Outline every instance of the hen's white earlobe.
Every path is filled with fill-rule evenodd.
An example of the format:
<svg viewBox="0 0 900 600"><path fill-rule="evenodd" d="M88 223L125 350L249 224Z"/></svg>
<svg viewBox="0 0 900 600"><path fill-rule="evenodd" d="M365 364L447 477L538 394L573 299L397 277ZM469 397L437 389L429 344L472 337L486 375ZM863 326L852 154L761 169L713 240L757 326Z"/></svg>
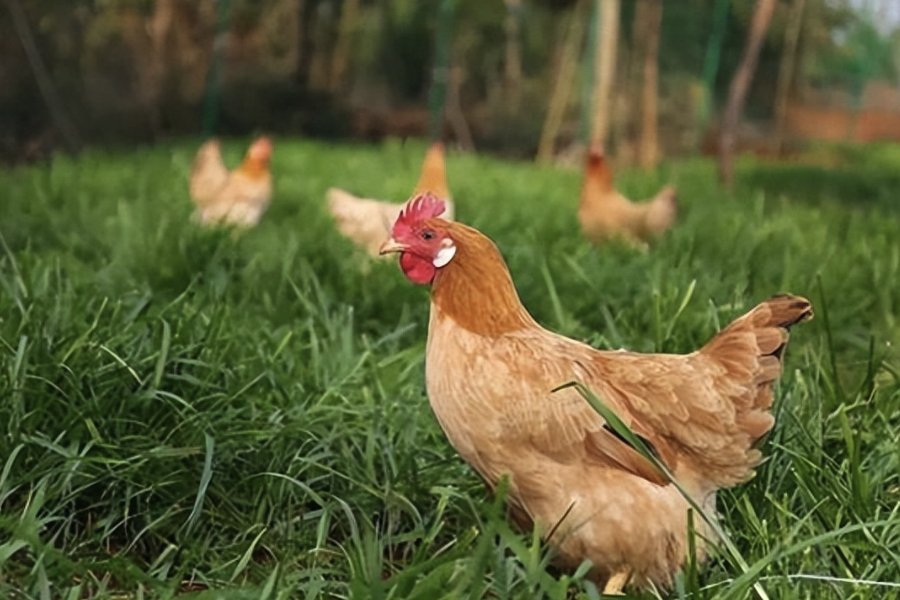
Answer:
<svg viewBox="0 0 900 600"><path fill-rule="evenodd" d="M456 251L456 247L451 243L443 247L438 251L433 260L433 264L437 269L445 266L454 258Z"/></svg>

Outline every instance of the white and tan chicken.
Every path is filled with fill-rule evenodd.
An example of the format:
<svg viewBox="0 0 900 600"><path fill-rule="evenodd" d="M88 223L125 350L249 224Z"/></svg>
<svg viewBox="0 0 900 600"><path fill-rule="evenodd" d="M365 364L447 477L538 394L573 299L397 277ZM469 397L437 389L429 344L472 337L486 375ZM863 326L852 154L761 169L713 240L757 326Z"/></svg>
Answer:
<svg viewBox="0 0 900 600"><path fill-rule="evenodd" d="M395 203L374 199L358 197L339 188L330 188L326 193L328 208L335 219L339 231L364 249L373 257L378 257L380 245L389 238L392 227L399 215L404 203ZM455 215L451 196L447 183L443 143L435 142L427 150L414 194L429 192L445 202L447 208L441 217L452 222Z"/></svg>
<svg viewBox="0 0 900 600"><path fill-rule="evenodd" d="M229 173L222 159L220 142L215 138L202 145L194 159L190 176L189 191L196 208L193 219L204 225L230 225L242 227L252 227L258 224L269 205L272 194L272 181L269 163L272 152L272 143L268 137L260 137L251 144L241 164Z"/></svg>

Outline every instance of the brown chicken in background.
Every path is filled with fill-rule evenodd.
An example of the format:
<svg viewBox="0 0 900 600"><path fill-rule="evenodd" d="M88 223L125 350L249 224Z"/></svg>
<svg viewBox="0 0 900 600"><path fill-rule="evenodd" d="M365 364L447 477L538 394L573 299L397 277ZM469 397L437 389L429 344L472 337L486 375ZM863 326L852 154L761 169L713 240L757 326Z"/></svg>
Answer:
<svg viewBox="0 0 900 600"><path fill-rule="evenodd" d="M213 139L202 145L193 162L189 185L190 196L197 208L194 214L194 219L205 225L221 224L251 227L256 225L268 207L272 193L272 184L269 163L272 152L272 142L266 137L260 137L251 144L241 164L234 170L229 172L222 161L220 141Z"/></svg>
<svg viewBox="0 0 900 600"><path fill-rule="evenodd" d="M493 489L504 474L510 476L510 513L523 526L535 525L556 549L558 565L572 570L587 558L594 562L589 576L608 593L617 593L627 584L670 586L688 554L688 503L666 476L615 433L581 395L571 388L553 392L559 386L575 381L584 384L642 438L699 505L715 516L716 491L751 479L762 456L756 444L775 424L770 410L791 326L813 317L810 303L800 296L774 295L731 323L697 351L684 355L602 351L546 330L524 309L498 247L477 229L436 218L445 208L433 195L416 197L401 213L381 253L400 252L400 267L410 281L432 287L425 370L427 393L433 411L452 445ZM703 538L715 539L710 526L696 516L698 559L706 557Z"/></svg>
<svg viewBox="0 0 900 600"><path fill-rule="evenodd" d="M632 202L615 189L612 170L602 152L595 148L588 153L578 215L584 236L593 244L602 244L616 238L622 239L635 247L646 248L649 241L671 227L677 216L677 199L675 189L670 186L664 187L651 201L640 203Z"/></svg>
<svg viewBox="0 0 900 600"><path fill-rule="evenodd" d="M343 235L362 247L372 256L378 257L380 245L390 237L390 231L404 204L358 197L338 188L330 188L326 193L329 210L335 219L339 230ZM454 209L450 192L447 183L443 143L435 142L427 150L421 170L420 177L413 194L429 192L446 202L446 211L440 216L447 220L454 220Z"/></svg>

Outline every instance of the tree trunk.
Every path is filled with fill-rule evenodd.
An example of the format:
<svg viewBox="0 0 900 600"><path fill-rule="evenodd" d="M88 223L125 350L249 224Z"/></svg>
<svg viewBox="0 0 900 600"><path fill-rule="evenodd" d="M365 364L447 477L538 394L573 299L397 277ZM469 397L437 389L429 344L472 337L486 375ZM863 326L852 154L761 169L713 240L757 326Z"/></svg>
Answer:
<svg viewBox="0 0 900 600"><path fill-rule="evenodd" d="M597 12L599 21L598 28L600 39L597 45L597 54L595 60L595 85L593 102L594 118L591 140L591 147L605 149L608 136L612 105L612 87L615 75L616 54L617 50L620 6L619 0L597 0L600 4L600 8Z"/></svg>
<svg viewBox="0 0 900 600"><path fill-rule="evenodd" d="M349 60L351 42L359 13L359 0L344 0L341 9L341 15L338 28L338 35L332 59L329 87L330 91L336 92L341 89Z"/></svg>
<svg viewBox="0 0 900 600"><path fill-rule="evenodd" d="M791 11L785 33L785 39L780 62L776 93L775 109L776 117L775 133L773 144L776 155L780 155L783 149L786 113L796 65L798 44L802 27L805 0L793 0Z"/></svg>
<svg viewBox="0 0 900 600"><path fill-rule="evenodd" d="M663 7L662 0L641 0L647 6L643 14L646 21L643 30L645 39L644 44L642 110L641 129L641 135L638 155L641 168L646 169L656 168L659 158L658 129L658 56Z"/></svg>
<svg viewBox="0 0 900 600"><path fill-rule="evenodd" d="M584 4L579 2L573 10L570 22L566 30L559 62L558 74L553 87L548 105L548 111L541 135L536 159L538 163L549 163L553 156L554 144L563 122L576 69L579 50L581 46L585 30L585 21L583 17L581 8Z"/></svg>
<svg viewBox="0 0 900 600"><path fill-rule="evenodd" d="M718 168L720 180L730 189L734 187L734 149L736 138L736 132L748 91L755 73L759 55L768 30L777 0L757 0L748 37L740 65L734 75L729 90L729 94L726 108L722 121L720 136Z"/></svg>

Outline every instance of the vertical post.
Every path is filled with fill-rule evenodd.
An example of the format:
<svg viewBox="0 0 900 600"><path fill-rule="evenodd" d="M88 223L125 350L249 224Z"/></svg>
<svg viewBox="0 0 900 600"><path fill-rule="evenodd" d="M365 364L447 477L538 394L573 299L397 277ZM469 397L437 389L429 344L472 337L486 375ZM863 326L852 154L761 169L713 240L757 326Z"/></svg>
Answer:
<svg viewBox="0 0 900 600"><path fill-rule="evenodd" d="M208 72L203 106L202 125L202 130L204 137L209 137L214 133L218 119L221 89L222 70L227 46L230 17L230 8L231 0L217 0L217 23L209 71Z"/></svg>
<svg viewBox="0 0 900 600"><path fill-rule="evenodd" d="M729 11L730 0L715 0L712 27L704 59L703 70L703 95L697 116L698 132L697 139L699 144L702 139L704 131L710 120L713 110L713 100L715 87Z"/></svg>
<svg viewBox="0 0 900 600"><path fill-rule="evenodd" d="M450 46L452 39L452 28L456 2L452 0L442 0L437 17L432 75L432 79L429 94L429 123L428 130L430 141L438 141L442 135L443 116L446 100L449 77Z"/></svg>
<svg viewBox="0 0 900 600"><path fill-rule="evenodd" d="M616 57L618 42L618 37L620 6L619 0L601 0L600 25L602 29L599 42L598 54L595 65L595 84L593 104L593 118L591 140L591 147L604 149L606 145L613 108L613 98L612 91L615 74Z"/></svg>
<svg viewBox="0 0 900 600"><path fill-rule="evenodd" d="M584 50L585 54L584 63L583 83L581 93L580 139L586 144L590 142L591 131L592 102L594 85L594 62L597 51L598 37L599 6L600 0L591 0L592 9L589 20L587 43Z"/></svg>
<svg viewBox="0 0 900 600"><path fill-rule="evenodd" d="M805 5L805 0L793 0L789 20L785 32L785 36L780 63L776 89L775 110L776 123L775 128L774 150L777 157L782 152L784 143L786 116L791 86L794 76L798 45L803 23L803 13Z"/></svg>
<svg viewBox="0 0 900 600"><path fill-rule="evenodd" d="M504 22L505 39L505 50L504 73L506 98L511 111L516 114L520 105L520 93L522 73L520 41L520 28L522 8L521 0L505 0L507 12Z"/></svg>

